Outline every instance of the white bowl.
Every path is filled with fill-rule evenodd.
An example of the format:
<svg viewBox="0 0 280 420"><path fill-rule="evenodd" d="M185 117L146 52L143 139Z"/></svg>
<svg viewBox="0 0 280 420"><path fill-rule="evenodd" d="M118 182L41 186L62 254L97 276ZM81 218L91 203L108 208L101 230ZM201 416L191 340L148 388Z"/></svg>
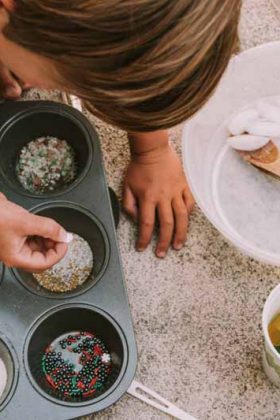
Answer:
<svg viewBox="0 0 280 420"><path fill-rule="evenodd" d="M280 41L263 45L245 52L232 60L224 77L216 92L206 106L191 120L185 124L183 132L183 158L185 171L192 191L198 204L207 217L220 232L231 242L246 254L263 262L280 266L280 181L276 181L242 161L234 151L225 148L226 139L228 135L227 124L230 117L241 108L262 98L280 96ZM239 202L235 209L233 205L236 197ZM235 167L230 167L233 161L237 163ZM226 183L228 179L228 190Z"/></svg>

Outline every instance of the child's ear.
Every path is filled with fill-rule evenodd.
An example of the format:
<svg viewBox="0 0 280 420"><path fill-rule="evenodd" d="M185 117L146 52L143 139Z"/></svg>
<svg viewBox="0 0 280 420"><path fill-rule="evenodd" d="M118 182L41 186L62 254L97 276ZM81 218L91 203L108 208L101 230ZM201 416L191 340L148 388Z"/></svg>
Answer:
<svg viewBox="0 0 280 420"><path fill-rule="evenodd" d="M8 24L9 20L9 14L12 9L8 9L7 6L8 2L10 7L12 3L11 0L0 0L0 34L1 34L4 27Z"/></svg>

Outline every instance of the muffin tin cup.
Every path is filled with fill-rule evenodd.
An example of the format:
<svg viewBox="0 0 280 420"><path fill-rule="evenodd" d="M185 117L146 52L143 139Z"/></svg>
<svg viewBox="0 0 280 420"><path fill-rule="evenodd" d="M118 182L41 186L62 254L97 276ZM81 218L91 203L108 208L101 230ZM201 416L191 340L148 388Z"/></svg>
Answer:
<svg viewBox="0 0 280 420"><path fill-rule="evenodd" d="M73 203L67 202L49 202L32 209L31 212L37 215L50 218L57 221L60 224L69 232L75 233L84 238L90 246L94 257L93 265L93 269L88 279L81 285L71 291L65 292L53 292L41 286L32 274L22 270L14 269L12 270L16 278L31 292L47 298L56 299L67 299L84 293L97 283L104 273L109 259L109 242L105 230L96 217L84 208ZM78 219L80 224L75 223Z"/></svg>
<svg viewBox="0 0 280 420"><path fill-rule="evenodd" d="M45 314L35 322L27 336L24 352L24 359L26 371L34 388L48 399L59 404L69 406L84 406L103 400L118 385L125 371L127 363L127 344L123 333L117 323L107 314L96 307L90 305L78 304L73 305L69 304L58 307ZM84 331L92 333L102 340L105 344L111 356L112 362L112 370L104 385L98 393L93 395L84 401L62 398L50 385L45 378L42 371L41 363L44 352L48 345L55 339L65 333L69 333L69 321L73 331Z"/></svg>
<svg viewBox="0 0 280 420"><path fill-rule="evenodd" d="M127 297L117 242L114 220L117 225L118 214L115 196L109 193L105 178L100 147L97 135L89 121L79 112L65 105L42 101L29 101L25 102L8 102L0 105L0 192L4 193L9 200L40 216L52 217L67 230L83 237L89 244L93 252L94 264L92 274L84 284L69 292L55 293L41 287L31 274L18 269L4 269L0 264L0 304L1 308L0 329L5 335L5 343L13 360L15 376L9 392L0 407L1 415L7 420L18 418L30 418L63 420L85 416L100 411L115 403L128 389L134 377L137 361L137 354L132 322ZM111 355L114 368L105 385L98 394L79 400L63 399L50 388L44 379L39 361L42 353L51 342L66 331L73 332L77 329L87 330L103 340ZM16 162L21 148L28 142L42 136L53 136L70 142L78 157L78 175L75 181L64 189L47 195L31 194L19 184L15 171ZM115 206L111 207L110 195ZM0 352L2 338L0 333Z"/></svg>
<svg viewBox="0 0 280 420"><path fill-rule="evenodd" d="M55 112L51 109L47 109L39 111L35 109L25 111L16 115L7 125L2 128L0 136L0 171L7 184L18 193L29 197L40 198L47 198L59 196L78 186L78 185L86 175L93 158L93 149L90 137L82 124L66 112L61 111L60 113ZM16 172L16 163L23 147L27 145L30 141L45 136L52 136L66 141L74 150L77 163L77 174L73 182L52 192L40 193L36 194L27 190L23 187L18 179Z"/></svg>
<svg viewBox="0 0 280 420"><path fill-rule="evenodd" d="M17 384L18 374L18 364L15 352L12 345L8 341L4 334L0 332L0 358L3 362L5 366L7 374L7 381L3 393L0 397L0 413L5 407L9 401L12 397L15 390Z"/></svg>

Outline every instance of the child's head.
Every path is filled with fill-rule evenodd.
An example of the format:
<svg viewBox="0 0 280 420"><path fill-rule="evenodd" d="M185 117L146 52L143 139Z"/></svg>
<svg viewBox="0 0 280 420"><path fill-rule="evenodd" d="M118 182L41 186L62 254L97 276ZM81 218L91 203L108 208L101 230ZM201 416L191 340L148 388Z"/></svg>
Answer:
<svg viewBox="0 0 280 420"><path fill-rule="evenodd" d="M237 30L241 0L63 0L14 0L14 7L8 7L10 20L4 29L5 40L35 54L30 55L30 62L8 59L9 63L15 73L22 74L14 67L25 66L39 66L37 70L44 73L42 78L47 79L53 62L59 78L55 83L55 71L52 77L53 84L61 85L80 96L95 113L105 120L130 131L150 131L170 127L190 117L202 106L212 93L225 69L237 42ZM6 8L13 0L2 0ZM37 56L44 58L36 63ZM0 41L0 60L2 51Z"/></svg>

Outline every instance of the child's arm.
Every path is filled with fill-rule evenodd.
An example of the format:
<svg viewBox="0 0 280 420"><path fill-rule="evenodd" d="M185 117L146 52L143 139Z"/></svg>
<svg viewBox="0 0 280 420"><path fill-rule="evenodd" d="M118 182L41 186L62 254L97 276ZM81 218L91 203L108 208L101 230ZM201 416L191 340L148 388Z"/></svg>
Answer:
<svg viewBox="0 0 280 420"><path fill-rule="evenodd" d="M169 144L167 131L158 131L151 133L134 133L129 135L131 154L131 161L128 167L124 184L124 208L129 215L139 222L139 233L136 246L139 251L144 250L150 242L154 228L156 214L159 222L159 237L156 249L156 256L164 257L171 242L175 249L181 249L186 239L188 217L194 205L194 201L186 180L180 160L173 149Z"/></svg>
<svg viewBox="0 0 280 420"><path fill-rule="evenodd" d="M68 236L66 231L57 223L50 219L31 214L23 208L7 200L4 195L0 192L0 261L4 262L7 266L21 268L27 271L35 272L44 270L54 265L64 256L67 251L67 245L63 242L68 242Z"/></svg>

